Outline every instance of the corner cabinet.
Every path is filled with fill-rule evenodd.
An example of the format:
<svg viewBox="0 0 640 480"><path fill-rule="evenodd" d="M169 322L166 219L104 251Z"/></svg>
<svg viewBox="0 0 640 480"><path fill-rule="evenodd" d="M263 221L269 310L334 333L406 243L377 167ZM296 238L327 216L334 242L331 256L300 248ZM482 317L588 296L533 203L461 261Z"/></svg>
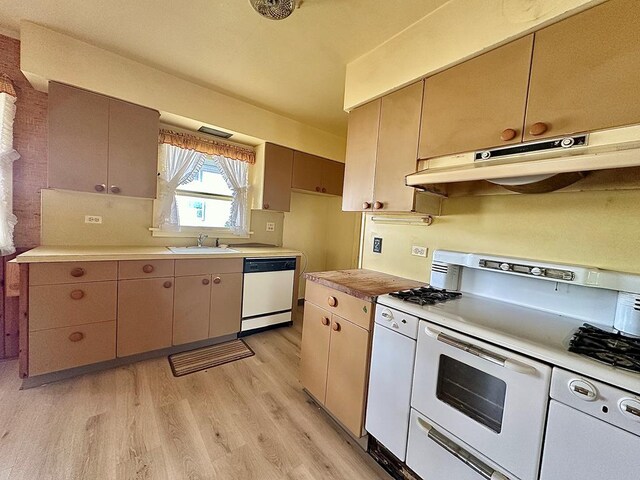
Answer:
<svg viewBox="0 0 640 480"><path fill-rule="evenodd" d="M156 198L159 116L157 111L56 82L50 82L48 103L48 139L49 147L48 170L48 187L77 191L148 198Z"/></svg>
<svg viewBox="0 0 640 480"><path fill-rule="evenodd" d="M405 186L405 176L416 171L418 143L422 108L423 82L421 81L356 109L349 114L343 205L343 211L376 211L392 213L413 212L417 210L415 189Z"/></svg>

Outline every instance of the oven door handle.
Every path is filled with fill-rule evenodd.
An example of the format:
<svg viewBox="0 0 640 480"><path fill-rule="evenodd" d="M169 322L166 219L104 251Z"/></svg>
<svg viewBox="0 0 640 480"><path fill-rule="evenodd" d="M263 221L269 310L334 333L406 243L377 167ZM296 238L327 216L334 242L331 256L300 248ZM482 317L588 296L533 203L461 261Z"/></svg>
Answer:
<svg viewBox="0 0 640 480"><path fill-rule="evenodd" d="M463 351L493 363L509 370L522 374L530 375L534 375L538 372L535 367L523 363L519 361L490 351L472 344L460 340L436 330L429 326L425 326L425 333L431 337L445 344Z"/></svg>
<svg viewBox="0 0 640 480"><path fill-rule="evenodd" d="M437 431L434 427L418 417L416 423L419 429L432 441L452 455L457 459L468 466L477 473L487 480L509 480L509 478L498 472L470 453L449 439L444 435Z"/></svg>

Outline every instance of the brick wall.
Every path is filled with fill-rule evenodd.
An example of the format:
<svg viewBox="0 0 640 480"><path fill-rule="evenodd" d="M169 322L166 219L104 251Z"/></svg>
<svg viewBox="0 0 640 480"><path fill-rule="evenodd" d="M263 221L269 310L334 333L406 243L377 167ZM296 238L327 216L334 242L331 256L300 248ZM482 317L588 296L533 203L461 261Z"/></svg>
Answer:
<svg viewBox="0 0 640 480"><path fill-rule="evenodd" d="M34 90L20 71L20 41L0 34L0 73L5 73L12 79L17 93L16 116L14 123L14 147L22 157L14 163L14 203L13 208L18 220L14 235L15 246L22 249L38 246L40 241L40 189L46 187L47 175L47 94Z"/></svg>

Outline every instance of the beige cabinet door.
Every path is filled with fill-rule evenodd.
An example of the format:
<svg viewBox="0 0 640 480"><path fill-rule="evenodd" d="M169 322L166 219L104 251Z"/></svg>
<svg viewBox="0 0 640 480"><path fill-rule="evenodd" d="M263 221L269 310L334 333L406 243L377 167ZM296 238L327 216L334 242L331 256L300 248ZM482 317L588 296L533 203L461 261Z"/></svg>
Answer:
<svg viewBox="0 0 640 480"><path fill-rule="evenodd" d="M162 278L127 280L118 281L117 354L118 358L168 347L172 345L172 321L173 313L174 279L170 277Z"/></svg>
<svg viewBox="0 0 640 480"><path fill-rule="evenodd" d="M294 150L274 144L266 143L265 148L264 183L263 192L263 209L268 210L282 211L286 212L290 211L291 190Z"/></svg>
<svg viewBox="0 0 640 480"><path fill-rule="evenodd" d="M423 82L421 81L382 98L375 178L374 195L374 210L381 210L387 212L409 212L414 210L415 189L405 186L405 176L416 171L417 167L417 154L423 91Z"/></svg>
<svg viewBox="0 0 640 480"><path fill-rule="evenodd" d="M111 98L109 105L109 127L108 131L109 147L108 180L109 193L121 195L148 198L156 198L158 153L159 113L153 110Z"/></svg>
<svg viewBox="0 0 640 480"><path fill-rule="evenodd" d="M173 321L173 345L177 345L208 339L211 295L211 275L200 275L198 276L176 277L175 282Z"/></svg>
<svg viewBox="0 0 640 480"><path fill-rule="evenodd" d="M331 334L331 313L308 302L305 302L303 324L303 328L301 348L300 378L303 386L319 402L324 403L326 390L329 353L329 346Z"/></svg>
<svg viewBox="0 0 640 480"><path fill-rule="evenodd" d="M532 64L525 134L527 140L602 129L640 122L640 96L638 92L638 79L640 75L640 3L635 0L611 0L598 6L543 29L535 34L535 44ZM537 135L530 134L535 123L543 123L547 130Z"/></svg>
<svg viewBox="0 0 640 480"><path fill-rule="evenodd" d="M342 196L343 192L345 164L339 162L328 160L324 160L323 166L322 177L323 192L331 195Z"/></svg>
<svg viewBox="0 0 640 480"><path fill-rule="evenodd" d="M66 189L77 191L106 193L108 152L109 98L76 88L50 81L48 100L48 142L49 146L48 169L48 187Z"/></svg>
<svg viewBox="0 0 640 480"><path fill-rule="evenodd" d="M293 170L291 186L293 188L322 193L323 185L323 171L326 160L317 156L301 152L295 150L293 160Z"/></svg>
<svg viewBox="0 0 640 480"><path fill-rule="evenodd" d="M378 137L378 131L380 119L381 100L379 99L354 109L349 113L344 180L344 186L342 207L343 211L364 211L371 210L373 201L373 192L376 164Z"/></svg>
<svg viewBox="0 0 640 480"><path fill-rule="evenodd" d="M243 277L243 273L228 273L226 274L214 274L212 277L211 298L210 315L208 325L208 336L211 338L238 333L241 327L242 287Z"/></svg>
<svg viewBox="0 0 640 480"><path fill-rule="evenodd" d="M343 425L357 437L362 436L370 351L370 345L369 332L358 326L333 314L331 325L331 336L328 369L325 406Z"/></svg>
<svg viewBox="0 0 640 480"><path fill-rule="evenodd" d="M533 42L533 35L529 35L458 65L425 80L424 99L419 149L419 158L423 159L456 153L465 152L521 142L527 95L527 91Z"/></svg>

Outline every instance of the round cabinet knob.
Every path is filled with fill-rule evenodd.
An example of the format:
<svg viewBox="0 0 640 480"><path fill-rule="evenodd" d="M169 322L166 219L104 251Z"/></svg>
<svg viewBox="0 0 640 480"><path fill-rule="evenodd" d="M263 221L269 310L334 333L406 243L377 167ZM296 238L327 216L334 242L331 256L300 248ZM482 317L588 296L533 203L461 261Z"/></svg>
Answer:
<svg viewBox="0 0 640 480"><path fill-rule="evenodd" d="M210 280L205 278L205 279L202 280L202 284L204 285L208 285L210 284Z"/></svg>
<svg viewBox="0 0 640 480"><path fill-rule="evenodd" d="M85 275L85 270L82 268L78 267L71 270L70 275L73 277L81 277Z"/></svg>
<svg viewBox="0 0 640 480"><path fill-rule="evenodd" d="M114 185L113 184L110 188L111 193L117 194L121 192L121 190L118 186Z"/></svg>
<svg viewBox="0 0 640 480"><path fill-rule="evenodd" d="M548 126L546 123L542 122L538 122L533 124L530 128L529 133L534 136L538 136L543 134L548 131Z"/></svg>
<svg viewBox="0 0 640 480"><path fill-rule="evenodd" d="M322 193L326 193L327 191L327 189L323 187L322 190L321 188Z"/></svg>
<svg viewBox="0 0 640 480"><path fill-rule="evenodd" d="M73 332L68 337L71 342L78 342L84 339L84 334L81 332Z"/></svg>
<svg viewBox="0 0 640 480"><path fill-rule="evenodd" d="M383 203L378 201L377 200L374 204L374 209L378 210L383 208Z"/></svg>
<svg viewBox="0 0 640 480"><path fill-rule="evenodd" d="M163 287L166 288L171 288L172 286L172 282L170 281L166 281L163 283Z"/></svg>
<svg viewBox="0 0 640 480"><path fill-rule="evenodd" d="M269 205L270 204L267 203L263 204L263 209L269 210L267 209L269 209Z"/></svg>
<svg viewBox="0 0 640 480"><path fill-rule="evenodd" d="M532 269L531 267L530 273L535 276L538 276L542 274L542 270L538 267L533 267Z"/></svg>
<svg viewBox="0 0 640 480"><path fill-rule="evenodd" d="M106 188L106 185L104 184L96 184L94 187L94 189L98 192L104 192Z"/></svg>
<svg viewBox="0 0 640 480"><path fill-rule="evenodd" d="M70 297L75 300L79 300L83 298L85 295L83 290L81 290L77 289L79 290L74 290L70 293Z"/></svg>
<svg viewBox="0 0 640 480"><path fill-rule="evenodd" d="M509 141L514 139L517 135L517 131L513 129L509 128L506 129L501 132L501 140L505 141Z"/></svg>
<svg viewBox="0 0 640 480"><path fill-rule="evenodd" d="M332 326L332 330L338 332L341 330L341 326L340 323L336 322L334 322Z"/></svg>
<svg viewBox="0 0 640 480"><path fill-rule="evenodd" d="M499 266L501 270L505 271L509 271L510 269L510 265L507 263L503 263Z"/></svg>
<svg viewBox="0 0 640 480"><path fill-rule="evenodd" d="M321 192L321 187L317 186L318 187L315 187L316 192Z"/></svg>
<svg viewBox="0 0 640 480"><path fill-rule="evenodd" d="M328 305L332 307L336 307L338 303L337 299L335 297L331 296L329 296L328 299Z"/></svg>
<svg viewBox="0 0 640 480"><path fill-rule="evenodd" d="M371 208L371 203L369 202L363 202L362 207L363 210L366 210Z"/></svg>
<svg viewBox="0 0 640 480"><path fill-rule="evenodd" d="M219 284L221 283L221 279L220 277L216 277L213 279L213 283L215 284Z"/></svg>
<svg viewBox="0 0 640 480"><path fill-rule="evenodd" d="M153 265L149 264L145 264L142 269L144 273L151 273L155 270L154 269Z"/></svg>
<svg viewBox="0 0 640 480"><path fill-rule="evenodd" d="M331 323L330 322L329 318L325 317L323 317L321 321L322 325L327 326Z"/></svg>

